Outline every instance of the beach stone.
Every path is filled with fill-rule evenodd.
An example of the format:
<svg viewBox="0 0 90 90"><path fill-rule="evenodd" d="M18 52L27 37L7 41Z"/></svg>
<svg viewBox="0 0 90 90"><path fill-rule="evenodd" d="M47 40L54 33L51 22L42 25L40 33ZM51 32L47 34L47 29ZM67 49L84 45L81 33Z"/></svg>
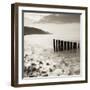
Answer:
<svg viewBox="0 0 90 90"><path fill-rule="evenodd" d="M48 74L45 74L41 76L46 76L44 77L48 76Z"/></svg>
<svg viewBox="0 0 90 90"><path fill-rule="evenodd" d="M54 68L56 68L56 65L53 65Z"/></svg>
<svg viewBox="0 0 90 90"><path fill-rule="evenodd" d="M33 61L35 59L31 58L30 57L30 61Z"/></svg>
<svg viewBox="0 0 90 90"><path fill-rule="evenodd" d="M80 74L80 70L79 69L73 73L77 74L75 75L79 75Z"/></svg>
<svg viewBox="0 0 90 90"><path fill-rule="evenodd" d="M48 63L46 63L46 65L51 65Z"/></svg>
<svg viewBox="0 0 90 90"><path fill-rule="evenodd" d="M33 66L36 66L36 64L34 63L30 64Z"/></svg>
<svg viewBox="0 0 90 90"><path fill-rule="evenodd" d="M43 62L41 61L39 61L39 64L43 64Z"/></svg>
<svg viewBox="0 0 90 90"><path fill-rule="evenodd" d="M50 67L49 70L51 73L53 71Z"/></svg>
<svg viewBox="0 0 90 90"><path fill-rule="evenodd" d="M29 68L27 67L31 66L31 62L24 62L24 67Z"/></svg>
<svg viewBox="0 0 90 90"><path fill-rule="evenodd" d="M52 76L59 76L63 74L63 73L62 69L56 69L52 72Z"/></svg>
<svg viewBox="0 0 90 90"><path fill-rule="evenodd" d="M47 71L43 71L40 73L47 73Z"/></svg>

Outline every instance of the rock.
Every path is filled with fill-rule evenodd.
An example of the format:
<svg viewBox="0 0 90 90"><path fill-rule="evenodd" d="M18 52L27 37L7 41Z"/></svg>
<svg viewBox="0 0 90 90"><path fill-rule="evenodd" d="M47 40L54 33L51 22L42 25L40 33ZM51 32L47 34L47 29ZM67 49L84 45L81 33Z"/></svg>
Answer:
<svg viewBox="0 0 90 90"><path fill-rule="evenodd" d="M30 64L33 66L36 66L36 64L34 63Z"/></svg>
<svg viewBox="0 0 90 90"><path fill-rule="evenodd" d="M41 62L40 60L39 64L43 64L42 60Z"/></svg>
<svg viewBox="0 0 90 90"><path fill-rule="evenodd" d="M69 68L65 68L63 74L63 75L67 75L70 74L70 69Z"/></svg>
<svg viewBox="0 0 90 90"><path fill-rule="evenodd" d="M33 73L34 72L38 70L37 69L35 67L31 69Z"/></svg>
<svg viewBox="0 0 90 90"><path fill-rule="evenodd" d="M51 65L48 63L46 63L46 65Z"/></svg>
<svg viewBox="0 0 90 90"><path fill-rule="evenodd" d="M56 68L56 65L53 65L54 68Z"/></svg>
<svg viewBox="0 0 90 90"><path fill-rule="evenodd" d="M78 70L74 72L77 76L78 75L80 74L80 70Z"/></svg>
<svg viewBox="0 0 90 90"><path fill-rule="evenodd" d="M49 71L52 72L53 71L50 67Z"/></svg>
<svg viewBox="0 0 90 90"><path fill-rule="evenodd" d="M63 74L63 73L62 69L56 69L52 72L52 76L59 76Z"/></svg>
<svg viewBox="0 0 90 90"><path fill-rule="evenodd" d="M46 75L41 75L44 76L48 76L48 74L44 74Z"/></svg>
<svg viewBox="0 0 90 90"><path fill-rule="evenodd" d="M29 68L27 67L31 66L31 62L24 62L24 67Z"/></svg>
<svg viewBox="0 0 90 90"><path fill-rule="evenodd" d="M30 58L30 61L33 61L33 58Z"/></svg>
<svg viewBox="0 0 90 90"><path fill-rule="evenodd" d="M40 73L47 73L47 71L43 71Z"/></svg>

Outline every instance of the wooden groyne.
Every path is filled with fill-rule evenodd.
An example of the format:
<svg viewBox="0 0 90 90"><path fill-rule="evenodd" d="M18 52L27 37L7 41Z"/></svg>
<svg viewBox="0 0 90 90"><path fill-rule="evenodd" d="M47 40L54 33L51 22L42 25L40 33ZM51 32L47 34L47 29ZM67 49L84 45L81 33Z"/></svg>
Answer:
<svg viewBox="0 0 90 90"><path fill-rule="evenodd" d="M53 44L54 52L62 51L67 50L71 50L80 48L80 44L81 43L68 41L60 40L53 39Z"/></svg>

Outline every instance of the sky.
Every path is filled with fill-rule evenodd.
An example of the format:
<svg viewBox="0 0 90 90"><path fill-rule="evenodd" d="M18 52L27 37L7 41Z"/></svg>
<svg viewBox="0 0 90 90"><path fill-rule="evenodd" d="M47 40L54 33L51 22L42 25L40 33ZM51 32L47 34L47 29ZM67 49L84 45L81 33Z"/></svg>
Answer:
<svg viewBox="0 0 90 90"><path fill-rule="evenodd" d="M55 37L55 38L59 38L71 40L70 39L76 40L80 40L80 15L78 14L74 14L60 13L54 14L56 13L37 13L25 12L24 15L24 26L30 27L34 27L50 33L56 36Z"/></svg>
<svg viewBox="0 0 90 90"><path fill-rule="evenodd" d="M49 13L24 13L24 16L25 20L24 18L25 25L29 23L31 24L38 23L80 23L80 15L78 14L62 14L64 13L59 14L55 14L51 13L53 14Z"/></svg>

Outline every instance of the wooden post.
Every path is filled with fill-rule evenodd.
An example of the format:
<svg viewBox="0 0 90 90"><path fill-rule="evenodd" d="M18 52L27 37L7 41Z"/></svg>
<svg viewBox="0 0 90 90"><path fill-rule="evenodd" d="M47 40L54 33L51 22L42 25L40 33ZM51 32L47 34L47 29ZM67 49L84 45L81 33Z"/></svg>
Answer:
<svg viewBox="0 0 90 90"><path fill-rule="evenodd" d="M76 42L74 42L73 45L73 49L76 49Z"/></svg>
<svg viewBox="0 0 90 90"><path fill-rule="evenodd" d="M76 49L78 49L78 42L76 42Z"/></svg>
<svg viewBox="0 0 90 90"><path fill-rule="evenodd" d="M64 50L66 50L66 41L64 41Z"/></svg>
<svg viewBox="0 0 90 90"><path fill-rule="evenodd" d="M78 43L78 48L80 48L80 43Z"/></svg>
<svg viewBox="0 0 90 90"><path fill-rule="evenodd" d="M58 50L58 40L56 40L56 53Z"/></svg>
<svg viewBox="0 0 90 90"><path fill-rule="evenodd" d="M60 40L58 41L59 45L58 46L60 52Z"/></svg>
<svg viewBox="0 0 90 90"><path fill-rule="evenodd" d="M60 50L63 51L63 41L61 41L61 45L59 46L61 46Z"/></svg>
<svg viewBox="0 0 90 90"><path fill-rule="evenodd" d="M72 42L69 42L69 46L70 45L69 47L71 51L72 48Z"/></svg>
<svg viewBox="0 0 90 90"><path fill-rule="evenodd" d="M67 50L69 50L69 40L67 43Z"/></svg>
<svg viewBox="0 0 90 90"><path fill-rule="evenodd" d="M56 50L55 39L53 39L53 43L54 53Z"/></svg>
<svg viewBox="0 0 90 90"><path fill-rule="evenodd" d="M59 40L57 40L57 51L59 51Z"/></svg>

